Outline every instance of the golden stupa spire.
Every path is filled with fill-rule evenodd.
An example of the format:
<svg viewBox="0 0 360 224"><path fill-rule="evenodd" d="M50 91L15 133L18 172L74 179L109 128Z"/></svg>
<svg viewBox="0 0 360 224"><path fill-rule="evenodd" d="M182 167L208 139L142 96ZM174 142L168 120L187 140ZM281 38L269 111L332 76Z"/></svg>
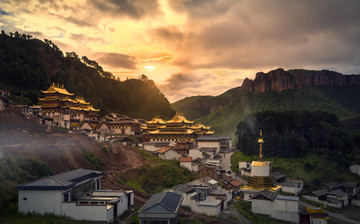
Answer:
<svg viewBox="0 0 360 224"><path fill-rule="evenodd" d="M262 150L262 145L264 142L262 135L262 130L260 130L260 136L258 142L260 145L259 155L259 159L261 162L263 157Z"/></svg>

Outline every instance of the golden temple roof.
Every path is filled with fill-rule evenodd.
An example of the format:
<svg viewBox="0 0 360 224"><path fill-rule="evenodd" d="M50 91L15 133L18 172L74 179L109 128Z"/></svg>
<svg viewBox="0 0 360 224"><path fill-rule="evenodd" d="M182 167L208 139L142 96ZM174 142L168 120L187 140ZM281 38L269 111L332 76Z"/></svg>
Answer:
<svg viewBox="0 0 360 224"><path fill-rule="evenodd" d="M96 109L92 107L94 106L90 105L89 108L90 111L100 111L100 109Z"/></svg>
<svg viewBox="0 0 360 224"><path fill-rule="evenodd" d="M77 104L81 104L88 105L91 103L85 101L83 97L77 96L73 102Z"/></svg>
<svg viewBox="0 0 360 224"><path fill-rule="evenodd" d="M240 188L242 192L243 191L261 191L266 189L272 191L272 192L276 192L280 190L282 187L278 185L277 186L268 188L269 187L254 187L247 185L245 186Z"/></svg>
<svg viewBox="0 0 360 224"><path fill-rule="evenodd" d="M251 166L264 166L265 167L270 166L270 162L268 161L253 161L251 164Z"/></svg>
<svg viewBox="0 0 360 224"><path fill-rule="evenodd" d="M91 104L90 106L90 102L86 102L83 97L77 96L74 100L69 97L75 94L69 93L64 87L63 85L55 84L54 83L45 91L40 91L45 94L59 93L66 96L52 95L47 95L46 94L44 98L39 98L39 100L43 102L42 108L52 108L57 107L68 108L73 110L86 111L92 111L97 112L101 110L99 109L95 109ZM70 104L65 106L58 103L49 103L49 101L59 101L65 102L67 101L72 103Z"/></svg>
<svg viewBox="0 0 360 224"><path fill-rule="evenodd" d="M73 100L67 96L65 97L51 96L47 96L44 98L39 98L40 101L55 101L57 100L62 101L66 101L73 102Z"/></svg>
<svg viewBox="0 0 360 224"><path fill-rule="evenodd" d="M53 83L46 91L42 91L41 89L41 92L45 94L50 93L58 93L70 96L74 95L73 93L69 93L64 87L62 84L60 87L60 84L55 84Z"/></svg>
<svg viewBox="0 0 360 224"><path fill-rule="evenodd" d="M161 118L157 116L155 117L150 121L146 121L146 122L148 126L143 128L148 134L184 134L188 135L194 133L200 135L204 134L207 135L211 135L215 132L214 131L210 131L210 126L206 126L200 123L192 124L195 122L187 120L182 113L176 113L176 114L171 120L165 121L161 119Z"/></svg>
<svg viewBox="0 0 360 224"><path fill-rule="evenodd" d="M200 123L196 123L196 124L191 126L191 129L204 129L209 130L211 126L206 126Z"/></svg>
<svg viewBox="0 0 360 224"><path fill-rule="evenodd" d="M192 124L193 122L194 121L190 121L186 119L182 113L176 113L176 115L170 120L166 122L169 123L183 123Z"/></svg>
<svg viewBox="0 0 360 224"><path fill-rule="evenodd" d="M157 129L159 130L149 131L147 132L150 134L192 134L195 132L192 130L188 130L190 129L175 131L177 130L172 131L164 129Z"/></svg>
<svg viewBox="0 0 360 224"><path fill-rule="evenodd" d="M166 124L166 122L164 120L157 116L156 116L150 121L146 121L146 123L151 124L158 124L156 123L161 124Z"/></svg>

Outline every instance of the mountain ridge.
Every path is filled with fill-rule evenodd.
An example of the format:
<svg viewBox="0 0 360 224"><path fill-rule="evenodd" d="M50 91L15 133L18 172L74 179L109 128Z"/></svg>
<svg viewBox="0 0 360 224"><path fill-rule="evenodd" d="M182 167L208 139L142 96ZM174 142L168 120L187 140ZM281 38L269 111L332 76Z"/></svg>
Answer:
<svg viewBox="0 0 360 224"><path fill-rule="evenodd" d="M243 83L241 87L243 91L249 92L256 91L262 92L271 91L276 91L280 92L286 90L292 90L297 89L308 86L326 86L330 87L341 86L360 85L360 76L356 75L344 75L340 73L333 71L328 70L314 71L309 70L297 69L285 71L281 68L274 70L267 73L259 72L256 74L256 78L253 80L246 78Z"/></svg>
<svg viewBox="0 0 360 224"><path fill-rule="evenodd" d="M134 117L149 119L157 115L167 118L171 118L175 113L166 97L162 94L153 81L148 79L145 75L140 75L139 79L130 79L122 81L118 80L109 72L104 71L102 67L95 61L93 61L84 56L80 58L75 52L67 52L64 54L54 43L49 40L45 39L45 42L27 35L15 32L15 35L8 36L3 30L0 35L0 89L6 89L10 91L12 100L19 104L26 104L30 105L38 103L38 99L41 95L40 90L45 90L53 83L63 84L68 91L84 98L97 108L100 108L102 114L113 112L125 114Z"/></svg>
<svg viewBox="0 0 360 224"><path fill-rule="evenodd" d="M355 115L360 113L360 101L355 96L360 95L360 76L356 75L342 75L341 73L325 70L319 71L315 71L299 69L286 71L282 69L277 69L266 73L257 73L255 80L244 81L242 86L233 88L217 96L204 96L188 97L176 102L171 105L174 109L185 114L189 119L198 120L208 125L211 125L214 130L216 135L229 135L235 138L235 133L236 125L249 114L266 110L280 111L293 110L322 110L328 112L333 113L340 118L344 118Z"/></svg>

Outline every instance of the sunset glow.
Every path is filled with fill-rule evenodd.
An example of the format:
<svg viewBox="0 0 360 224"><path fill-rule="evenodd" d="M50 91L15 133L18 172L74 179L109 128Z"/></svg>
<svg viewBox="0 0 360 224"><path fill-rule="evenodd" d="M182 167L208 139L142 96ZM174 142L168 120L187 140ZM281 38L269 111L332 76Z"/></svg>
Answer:
<svg viewBox="0 0 360 224"><path fill-rule="evenodd" d="M229 89L240 85L246 77L253 78L258 71L266 72L276 68L293 69L297 68L334 70L344 73L360 73L360 46L357 42L360 38L360 15L357 11L360 6L358 1L345 1L337 0L330 3L326 0L314 1L277 1L256 0L252 1L218 0L201 1L153 0L114 1L107 0L49 1L32 0L21 1L10 0L0 2L0 26L6 33L18 31L40 39L50 39L64 52L76 52L80 57L85 56L98 62L106 70L121 78L132 78L144 74L155 81L160 89L171 102L193 95L218 95Z"/></svg>
<svg viewBox="0 0 360 224"><path fill-rule="evenodd" d="M148 65L144 66L145 70L149 72L153 71L154 70L156 66L152 65Z"/></svg>

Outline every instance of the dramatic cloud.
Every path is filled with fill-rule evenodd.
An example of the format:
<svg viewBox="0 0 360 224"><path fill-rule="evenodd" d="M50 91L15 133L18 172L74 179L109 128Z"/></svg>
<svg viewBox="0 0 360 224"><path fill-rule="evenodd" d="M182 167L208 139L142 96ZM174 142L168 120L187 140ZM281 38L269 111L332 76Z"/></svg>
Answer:
<svg viewBox="0 0 360 224"><path fill-rule="evenodd" d="M96 59L100 64L104 64L110 66L114 68L121 68L132 69L136 69L137 60L135 57L127 55L116 53L112 53L98 52L94 55L96 55Z"/></svg>
<svg viewBox="0 0 360 224"><path fill-rule="evenodd" d="M3 15L10 15L10 14L0 9L0 17Z"/></svg>
<svg viewBox="0 0 360 224"><path fill-rule="evenodd" d="M360 12L360 0L304 0L300 1L278 0L106 0L51 1L39 0L5 0L0 2L0 27L8 33L17 31L30 34L40 39L50 39L65 52L74 51L81 56L88 56L99 62L104 69L122 77L134 77L145 74L159 84L161 89L170 101L197 94L215 95L241 84L245 77L253 78L257 71L267 72L280 67L286 69L300 68L309 69L328 69L346 73L360 74Z"/></svg>
<svg viewBox="0 0 360 224"><path fill-rule="evenodd" d="M255 0L251 1L233 1L231 6L219 6L221 1L212 1L212 5L207 1L182 1L171 4L175 7L186 11L189 16L185 32L192 35L183 34L188 38L184 41L183 49L173 63L179 66L185 66L189 69L218 68L247 69L282 67L290 68L295 67L313 67L322 68L336 64L340 71L347 72L347 67L359 61L360 57L358 53L360 46L358 40L360 36L360 14L356 11L360 6L360 1L291 1L265 1ZM209 19L196 12L203 8L215 17ZM206 10L210 7L217 9L222 8L222 10Z"/></svg>
<svg viewBox="0 0 360 224"><path fill-rule="evenodd" d="M94 5L98 9L113 16L120 16L125 15L135 19L139 19L148 16L156 16L160 12L158 8L158 4L157 0L130 0L132 1L126 0L96 0L94 1L87 2Z"/></svg>

